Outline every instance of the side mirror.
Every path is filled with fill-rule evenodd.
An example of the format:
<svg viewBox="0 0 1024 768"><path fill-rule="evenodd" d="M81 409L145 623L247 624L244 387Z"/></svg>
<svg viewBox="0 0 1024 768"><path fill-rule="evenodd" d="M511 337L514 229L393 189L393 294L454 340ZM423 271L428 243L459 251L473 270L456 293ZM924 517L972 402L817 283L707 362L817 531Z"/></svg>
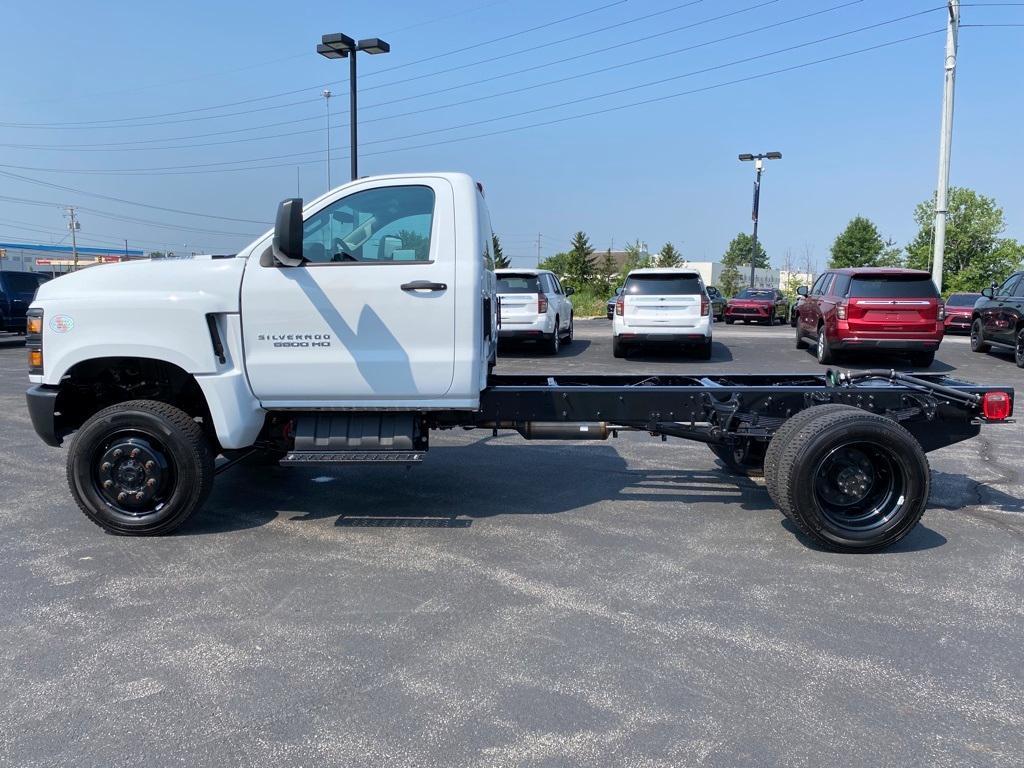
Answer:
<svg viewBox="0 0 1024 768"><path fill-rule="evenodd" d="M990 299L994 297L994 287L988 287L990 288L985 288L981 291L981 295L986 298Z"/></svg>
<svg viewBox="0 0 1024 768"><path fill-rule="evenodd" d="M566 296L570 296L574 294L576 292L575 291L573 287L565 287L564 292Z"/></svg>
<svg viewBox="0 0 1024 768"><path fill-rule="evenodd" d="M300 266L303 262L303 231L302 210L303 202L301 198L291 198L281 202L278 209L272 242L272 250L274 258L282 265L291 267Z"/></svg>
<svg viewBox="0 0 1024 768"><path fill-rule="evenodd" d="M808 286L799 286L795 292L800 296L806 297L808 294Z"/></svg>

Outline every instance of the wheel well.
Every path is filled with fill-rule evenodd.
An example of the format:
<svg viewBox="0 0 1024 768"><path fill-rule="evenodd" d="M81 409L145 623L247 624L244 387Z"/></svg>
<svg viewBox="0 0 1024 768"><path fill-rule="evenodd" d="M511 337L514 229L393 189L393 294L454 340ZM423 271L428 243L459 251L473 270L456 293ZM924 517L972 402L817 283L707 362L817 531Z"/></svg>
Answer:
<svg viewBox="0 0 1024 768"><path fill-rule="evenodd" d="M125 357L107 357L83 361L73 366L62 378L56 404L61 432L65 434L78 428L93 414L115 403L138 399L153 400L173 405L193 417L202 419L204 428L212 435L212 424L209 408L201 389L192 374L169 362L157 359Z"/></svg>

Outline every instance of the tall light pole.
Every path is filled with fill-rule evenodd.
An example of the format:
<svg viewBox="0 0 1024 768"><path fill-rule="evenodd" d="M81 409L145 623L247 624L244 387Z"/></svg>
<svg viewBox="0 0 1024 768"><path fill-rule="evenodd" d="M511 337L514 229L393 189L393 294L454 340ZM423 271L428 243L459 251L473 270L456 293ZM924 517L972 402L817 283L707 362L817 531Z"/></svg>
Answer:
<svg viewBox="0 0 1024 768"><path fill-rule="evenodd" d="M755 176L752 213L753 227L753 237L751 254L749 287L754 287L755 277L755 266L758 243L757 239L759 206L760 182L763 169L763 161L767 159L773 160L782 158L782 153L776 151L753 155L748 153L738 155L739 161L754 161L756 171Z"/></svg>
<svg viewBox="0 0 1024 768"><path fill-rule="evenodd" d="M350 96L350 132L351 154L351 179L358 179L357 144L357 69L356 65L357 53L361 51L371 54L381 54L390 52L390 45L377 37L357 41L341 33L322 35L322 43L317 45L317 52L327 58L334 59L349 58Z"/></svg>
<svg viewBox="0 0 1024 768"><path fill-rule="evenodd" d="M948 16L945 58L945 71L942 120L941 127L938 180L935 203L932 275L938 291L942 292L943 280L944 251L946 235L946 222L948 211L948 193L954 99L955 72L960 14L960 0L948 0L947 8Z"/></svg>
<svg viewBox="0 0 1024 768"><path fill-rule="evenodd" d="M327 130L326 135L326 152L327 174L327 188L331 190L331 169L330 146L330 112L329 103L332 93L329 89L322 90L322 95L325 101L327 120L326 126Z"/></svg>

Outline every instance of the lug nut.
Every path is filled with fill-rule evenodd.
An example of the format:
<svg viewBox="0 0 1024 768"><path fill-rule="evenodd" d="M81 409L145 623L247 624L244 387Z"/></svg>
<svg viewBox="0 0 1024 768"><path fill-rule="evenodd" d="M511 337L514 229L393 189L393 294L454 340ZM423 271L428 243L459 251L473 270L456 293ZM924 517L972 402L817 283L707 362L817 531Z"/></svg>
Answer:
<svg viewBox="0 0 1024 768"><path fill-rule="evenodd" d="M108 479L103 482L103 487L107 489L111 488L113 485L113 481L109 479Z"/></svg>
<svg viewBox="0 0 1024 768"><path fill-rule="evenodd" d="M119 502L123 502L127 500L127 494L124 492L120 492L118 495L117 499Z"/></svg>
<svg viewBox="0 0 1024 768"><path fill-rule="evenodd" d="M156 466L154 461L150 460L146 462L144 466L147 471L152 471L155 467Z"/></svg>
<svg viewBox="0 0 1024 768"><path fill-rule="evenodd" d="M151 488L155 487L156 483L156 479L151 478L146 481L146 485Z"/></svg>
<svg viewBox="0 0 1024 768"><path fill-rule="evenodd" d="M140 491L135 494L135 500L139 502L143 501L145 495L144 493Z"/></svg>
<svg viewBox="0 0 1024 768"><path fill-rule="evenodd" d="M140 451L138 448L133 448L130 453L130 457L134 459L135 458L139 455Z"/></svg>
<svg viewBox="0 0 1024 768"><path fill-rule="evenodd" d="M112 454L114 459L118 459L123 455L123 451L119 448L114 450L113 454Z"/></svg>
<svg viewBox="0 0 1024 768"><path fill-rule="evenodd" d="M111 462L103 462L101 466L101 471L108 472L109 472L112 466Z"/></svg>

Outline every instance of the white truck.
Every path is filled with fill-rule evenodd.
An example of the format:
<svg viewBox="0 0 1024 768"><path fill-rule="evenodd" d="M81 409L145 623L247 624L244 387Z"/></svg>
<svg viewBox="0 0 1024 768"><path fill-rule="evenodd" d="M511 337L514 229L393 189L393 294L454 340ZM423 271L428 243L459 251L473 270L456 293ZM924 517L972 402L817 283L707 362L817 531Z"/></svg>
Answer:
<svg viewBox="0 0 1024 768"><path fill-rule="evenodd" d="M811 540L842 551L887 547L913 529L927 504L929 477L925 451L970 438L984 421L1002 421L1012 414L1013 392L935 377L910 377L886 371L816 375L494 375L498 318L489 221L481 187L465 174L439 173L364 178L335 189L304 207L298 198L282 202L274 228L233 257L140 262L94 267L45 283L28 312L29 412L36 431L47 444L58 446L71 434L66 473L71 492L84 514L110 532L127 535L160 535L176 529L205 502L216 474L255 452L285 465L355 464L369 462L419 463L427 452L431 431L452 428L513 429L528 439L603 439L627 429L704 442L733 470L763 473L770 496Z"/></svg>

